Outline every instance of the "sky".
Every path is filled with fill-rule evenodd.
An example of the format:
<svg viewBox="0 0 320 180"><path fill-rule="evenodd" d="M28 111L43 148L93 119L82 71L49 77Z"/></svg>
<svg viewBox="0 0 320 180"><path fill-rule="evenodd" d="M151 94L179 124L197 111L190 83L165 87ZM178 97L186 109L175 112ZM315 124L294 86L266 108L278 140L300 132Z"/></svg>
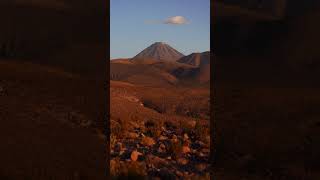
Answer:
<svg viewBox="0 0 320 180"><path fill-rule="evenodd" d="M202 52L210 50L210 0L110 0L110 52L111 59L122 58L131 58L155 42L164 42L185 55L188 55L194 52Z"/></svg>

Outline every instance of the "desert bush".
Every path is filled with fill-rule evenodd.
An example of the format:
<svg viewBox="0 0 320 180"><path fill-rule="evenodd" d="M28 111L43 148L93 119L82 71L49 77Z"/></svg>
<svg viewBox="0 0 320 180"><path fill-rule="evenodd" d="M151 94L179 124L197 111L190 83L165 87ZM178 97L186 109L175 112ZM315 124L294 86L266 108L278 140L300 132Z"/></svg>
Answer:
<svg viewBox="0 0 320 180"><path fill-rule="evenodd" d="M210 127L209 126L205 126L205 125L198 122L197 122L194 130L197 138L198 139L204 142L208 141L207 140L207 136L210 136L210 129L209 129Z"/></svg>
<svg viewBox="0 0 320 180"><path fill-rule="evenodd" d="M121 135L122 129L121 124L117 122L113 121L111 121L111 129L110 127L111 131L111 134L115 136L115 137L119 137Z"/></svg>
<svg viewBox="0 0 320 180"><path fill-rule="evenodd" d="M182 153L182 147L183 145L181 141L177 141L179 142L173 142L169 144L168 149L168 153L171 154L172 154L173 158L178 158Z"/></svg>
<svg viewBox="0 0 320 180"><path fill-rule="evenodd" d="M117 137L113 134L111 134L110 137L110 149L114 149L112 148L114 147L116 143L116 139Z"/></svg>
<svg viewBox="0 0 320 180"><path fill-rule="evenodd" d="M150 119L146 121L145 124L146 129L147 133L147 135L151 136L152 137L159 137L161 134L161 129L162 123L163 122L159 121L158 122L152 119Z"/></svg>
<svg viewBox="0 0 320 180"><path fill-rule="evenodd" d="M177 103L175 107L175 113L180 115L187 116L192 118L201 119L199 118L205 119L209 119L210 115L210 102L208 99L208 97L187 97Z"/></svg>

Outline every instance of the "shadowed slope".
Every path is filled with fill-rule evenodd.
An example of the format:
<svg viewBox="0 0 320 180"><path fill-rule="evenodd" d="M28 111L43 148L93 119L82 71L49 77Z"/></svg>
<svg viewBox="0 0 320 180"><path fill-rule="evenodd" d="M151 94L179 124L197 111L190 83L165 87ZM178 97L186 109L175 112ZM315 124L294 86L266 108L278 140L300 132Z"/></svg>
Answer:
<svg viewBox="0 0 320 180"><path fill-rule="evenodd" d="M90 87L94 86L94 82L84 79L77 75L55 68L25 63L0 60L0 75L3 79L0 80L0 115L1 119L0 134L0 139L2 143L0 145L0 175L1 179L65 179L69 177L69 179L105 179L105 141L97 134L95 126L99 109L99 101L96 90Z"/></svg>

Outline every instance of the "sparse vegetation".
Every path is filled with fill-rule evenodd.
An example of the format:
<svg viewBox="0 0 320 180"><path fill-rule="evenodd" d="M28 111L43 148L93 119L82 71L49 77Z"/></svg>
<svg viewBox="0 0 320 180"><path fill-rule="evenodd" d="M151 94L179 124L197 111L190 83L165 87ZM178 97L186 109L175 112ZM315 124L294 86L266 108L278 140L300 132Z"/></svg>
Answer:
<svg viewBox="0 0 320 180"><path fill-rule="evenodd" d="M200 115L196 119L185 113L177 113L176 109L178 105L188 108L191 111L198 111L194 114L201 114L196 108L196 105L201 106L204 114L205 110L210 110L205 107L205 103L193 102L188 101L207 101L208 97L208 93L204 89L200 90L200 97L197 93L197 88L192 92L186 92L184 88L160 88L141 86L135 86L113 81L111 85L111 111L112 119L117 119L112 124L111 133L117 134L118 139L111 144L122 144L116 148L111 149L113 158L121 167L116 166L124 171L114 171L115 177L127 177L131 176L140 177L181 178L192 177L196 179L202 177L206 178L205 174L208 173L208 169L202 169L203 166L207 167L209 164L209 154L208 150L209 144L208 140L209 132L209 123L208 119L202 119ZM134 102L127 98L134 95L139 100ZM188 96L199 96L190 98L180 98ZM120 127L112 126L117 123ZM126 94L122 94L125 90L120 89L126 89ZM142 101L143 107L138 103ZM146 160L148 161L146 165L143 165ZM200 175L198 169L201 168ZM201 162L202 166L197 165Z"/></svg>

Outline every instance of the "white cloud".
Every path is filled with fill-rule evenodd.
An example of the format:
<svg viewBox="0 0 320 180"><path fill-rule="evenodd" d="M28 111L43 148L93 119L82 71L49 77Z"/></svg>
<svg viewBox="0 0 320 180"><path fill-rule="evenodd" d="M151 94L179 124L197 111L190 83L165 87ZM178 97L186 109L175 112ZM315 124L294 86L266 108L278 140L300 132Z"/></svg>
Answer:
<svg viewBox="0 0 320 180"><path fill-rule="evenodd" d="M145 23L148 24L166 24L181 25L188 24L189 22L185 17L181 16L172 16L174 17L170 17L164 20L146 20Z"/></svg>
<svg viewBox="0 0 320 180"><path fill-rule="evenodd" d="M185 17L181 16L175 16L167 18L164 22L166 24L172 24L179 25L188 24L188 21Z"/></svg>

